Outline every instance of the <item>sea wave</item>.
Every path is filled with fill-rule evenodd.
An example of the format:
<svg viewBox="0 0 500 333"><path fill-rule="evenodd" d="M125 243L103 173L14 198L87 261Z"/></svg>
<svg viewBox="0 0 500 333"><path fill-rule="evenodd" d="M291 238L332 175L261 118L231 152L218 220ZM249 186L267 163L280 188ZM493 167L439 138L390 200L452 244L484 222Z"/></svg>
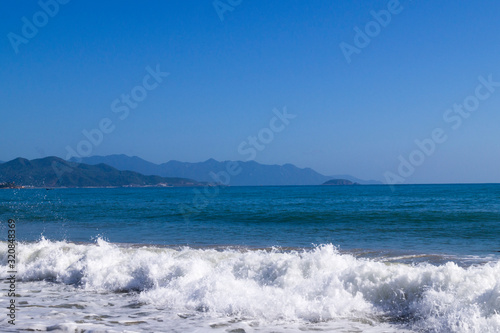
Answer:
<svg viewBox="0 0 500 333"><path fill-rule="evenodd" d="M49 281L89 291L137 293L138 301L153 305L157 308L185 313L203 313L210 317L234 316L258 319L270 323L302 321L314 323L348 319L391 324L416 331L431 332L500 332L500 262L494 261L485 264L462 267L453 262L437 265L422 263L411 265L356 257L350 254L341 253L331 244L317 246L313 249L285 251L278 249L254 250L228 248L224 249L164 248L149 246L121 246L98 239L95 244L81 244L43 239L33 243L22 243L18 245L17 279L21 281ZM0 252L3 264L7 259L7 244L3 241ZM6 279L8 268L4 265L0 271L0 277Z"/></svg>

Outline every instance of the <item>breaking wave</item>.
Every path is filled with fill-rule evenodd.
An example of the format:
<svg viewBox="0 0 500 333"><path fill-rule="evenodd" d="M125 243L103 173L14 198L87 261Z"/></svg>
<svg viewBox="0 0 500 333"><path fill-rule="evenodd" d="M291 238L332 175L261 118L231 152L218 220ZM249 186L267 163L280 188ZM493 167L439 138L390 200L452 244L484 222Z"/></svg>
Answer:
<svg viewBox="0 0 500 333"><path fill-rule="evenodd" d="M37 242L18 244L17 279L23 281L49 281L89 291L136 293L138 301L149 304L166 311L170 310L185 313L203 313L208 316L239 316L254 318L268 323L287 322L325 322L349 319L391 324L402 328L426 332L500 332L500 262L494 261L485 264L462 267L452 262L439 265L424 263L411 265L358 258L352 255L339 253L333 245L322 245L313 249L284 251L280 249L255 250L227 248L222 249L166 248L150 246L121 246L98 239L95 244L76 244L62 241L58 242L43 239ZM7 245L2 241L1 249L2 265L7 261ZM7 267L3 265L0 276L6 278Z"/></svg>

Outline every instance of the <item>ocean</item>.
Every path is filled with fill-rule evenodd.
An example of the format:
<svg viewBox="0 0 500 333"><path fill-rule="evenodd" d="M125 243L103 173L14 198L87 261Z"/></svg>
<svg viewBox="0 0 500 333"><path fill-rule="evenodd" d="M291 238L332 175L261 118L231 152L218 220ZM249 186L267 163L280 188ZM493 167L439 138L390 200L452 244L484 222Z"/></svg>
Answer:
<svg viewBox="0 0 500 333"><path fill-rule="evenodd" d="M93 188L71 189L0 189L0 245L2 290L0 320L1 332L36 331L75 332L405 332L500 332L500 185L488 184L456 185L231 187L211 188ZM9 219L15 220L15 274L9 266ZM9 305L12 298L15 303L15 325L9 324ZM15 297L9 297L12 273L15 277Z"/></svg>

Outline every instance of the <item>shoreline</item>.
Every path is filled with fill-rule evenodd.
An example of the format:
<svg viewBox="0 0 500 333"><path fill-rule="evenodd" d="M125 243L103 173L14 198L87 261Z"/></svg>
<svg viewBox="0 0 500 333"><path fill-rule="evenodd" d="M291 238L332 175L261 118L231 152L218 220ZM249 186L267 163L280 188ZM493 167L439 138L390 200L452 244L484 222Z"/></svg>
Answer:
<svg viewBox="0 0 500 333"><path fill-rule="evenodd" d="M322 184L314 185L225 185L217 184L185 185L134 185L112 186L94 186L68 187L60 186L56 187L46 186L42 187L25 185L12 187L0 187L0 190L7 189L46 189L50 190L57 189L90 189L129 188L189 188L212 187L226 187L233 188L250 187L254 188L271 187L311 187L334 188L348 188L371 187L387 187L391 188L396 187L421 186L461 186L468 185L466 186L493 185L500 186L500 183L427 183L423 184L366 184L346 185L326 185Z"/></svg>

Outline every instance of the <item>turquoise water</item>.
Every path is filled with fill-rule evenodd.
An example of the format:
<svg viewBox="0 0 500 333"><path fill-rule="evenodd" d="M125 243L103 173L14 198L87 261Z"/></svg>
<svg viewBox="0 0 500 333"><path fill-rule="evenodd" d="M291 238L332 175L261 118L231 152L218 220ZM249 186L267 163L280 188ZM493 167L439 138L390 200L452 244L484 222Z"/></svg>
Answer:
<svg viewBox="0 0 500 333"><path fill-rule="evenodd" d="M56 189L48 191L44 189L0 190L0 218L3 223L10 217L18 220L18 240L37 241L43 235L46 239L91 242L98 237L117 243L202 246L227 245L258 247L280 246L285 247L311 247L315 244L331 243L342 249L401 250L418 252L485 256L498 254L500 250L500 185L413 185L395 187L393 192L389 186L325 187L236 187L220 188L217 194L205 195L203 189L179 188ZM0 233L6 235L6 224L2 223Z"/></svg>

